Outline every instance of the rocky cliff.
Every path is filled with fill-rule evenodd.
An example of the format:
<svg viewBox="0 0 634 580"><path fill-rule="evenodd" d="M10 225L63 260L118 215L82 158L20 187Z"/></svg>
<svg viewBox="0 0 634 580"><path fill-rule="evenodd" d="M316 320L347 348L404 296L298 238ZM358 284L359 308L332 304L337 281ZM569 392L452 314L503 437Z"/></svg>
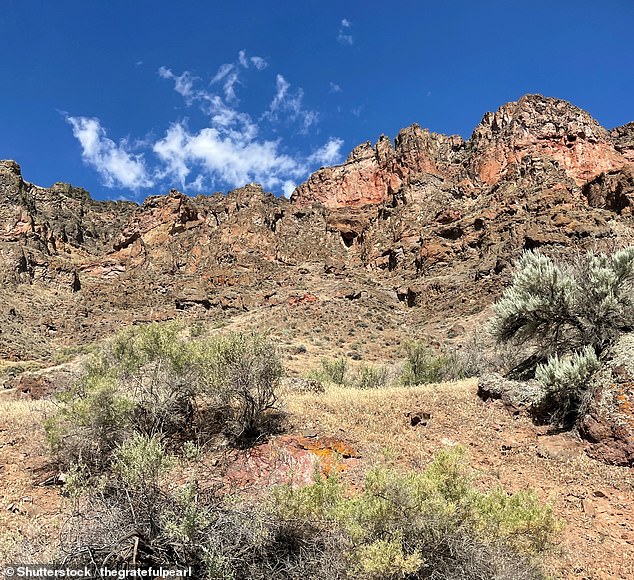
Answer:
<svg viewBox="0 0 634 580"><path fill-rule="evenodd" d="M319 170L295 190L290 201L265 194L258 185L249 185L224 195L188 197L176 191L148 198L143 204L93 201L85 190L61 183L45 189L25 182L16 162L0 161L0 360L48 359L55 352L102 337L124 324L185 317L219 320L245 312L261 313L265 326L275 327L281 315L312 332L338 331L342 346L370 316L382 317L376 328L389 326L404 339L414 333L431 332L443 338L455 334L492 302L510 278L512 260L525 248L540 248L555 255L586 247L607 249L634 242L631 213L634 190L634 123L607 131L586 113L564 101L530 95L485 115L469 140L435 134L414 125L401 131L393 142L386 137L355 147L344 164Z"/></svg>
<svg viewBox="0 0 634 580"><path fill-rule="evenodd" d="M494 113L486 113L468 141L456 136L449 137L432 133L414 125L401 131L393 144L383 135L373 147L369 142L356 148L342 165L319 170L293 192L292 201L300 205L319 203L327 207L358 207L387 201L405 187L420 179L421 175L432 175L444 181L473 190L494 185L525 158L546 158L555 162L579 186L604 172L621 169L632 162L634 151L634 128L632 123L609 132L588 114L567 102L538 95L526 95L516 102L507 103Z"/></svg>

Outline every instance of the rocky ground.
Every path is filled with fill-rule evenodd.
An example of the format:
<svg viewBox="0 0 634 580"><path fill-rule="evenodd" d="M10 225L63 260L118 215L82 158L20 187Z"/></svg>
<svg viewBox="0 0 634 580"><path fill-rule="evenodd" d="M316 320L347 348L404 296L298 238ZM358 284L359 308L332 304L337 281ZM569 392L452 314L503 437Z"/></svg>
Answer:
<svg viewBox="0 0 634 580"><path fill-rule="evenodd" d="M557 577L594 580L631 578L634 572L634 483L627 469L608 466L588 457L580 440L567 434L550 436L525 418L512 415L500 402L485 403L476 398L476 380L436 385L368 391L331 387L324 393L286 394L282 405L289 414L286 433L257 448L233 454L210 455L204 460L209 466L209 478L226 481L230 489L261 490L264 485L287 482L291 477L296 482L310 481L315 465L336 466L350 482L359 482L364 471L377 462L404 468L421 468L443 447L459 444L468 449L472 467L478 471L478 484L486 488L499 484L510 491L533 487L544 501L550 501L564 524L559 544L548 557L547 566ZM56 539L61 525L72 506L70 499L61 497L46 453L40 421L50 402L4 401L0 422L1 469L3 480L0 517L0 559L17 550L40 560ZM413 426L415 416L425 417Z"/></svg>

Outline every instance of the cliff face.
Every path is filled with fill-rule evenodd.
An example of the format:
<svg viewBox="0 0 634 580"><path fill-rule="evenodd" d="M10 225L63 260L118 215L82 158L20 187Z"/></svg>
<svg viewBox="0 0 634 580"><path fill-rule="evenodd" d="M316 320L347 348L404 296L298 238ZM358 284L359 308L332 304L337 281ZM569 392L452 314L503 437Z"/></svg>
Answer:
<svg viewBox="0 0 634 580"><path fill-rule="evenodd" d="M417 125L413 125L399 132L394 144L386 136L381 136L374 146L367 142L355 148L351 153L344 164L333 167L323 168L311 175L307 182L299 186L292 194L291 201L298 205L320 204L330 208L341 207L360 207L370 204L378 204L391 200L394 196L412 176L422 173L427 173L446 179L454 177L459 169L458 163L465 148L465 142L458 136L449 137L432 133L422 129Z"/></svg>
<svg viewBox="0 0 634 580"><path fill-rule="evenodd" d="M355 148L343 165L318 170L285 201L263 192L259 186L249 185L224 195L188 197L178 192L148 198L143 204L93 201L86 191L63 183L44 188L25 182L15 161L0 161L0 359L46 358L61 348L89 342L129 323L184 317L216 319L247 312L274 312L304 303L323 305L315 320L302 320L308 329L329 317L346 317L352 306L399 313L398 323L412 329L435 323L440 330L479 314L510 280L512 262L524 248L538 248L557 256L583 247L605 249L634 242L631 208L634 201L634 123L608 132L584 112L562 101L530 95L486 115L469 140L430 133L415 125L401 131L393 143L385 137ZM365 291L374 301L370 306L357 298Z"/></svg>
<svg viewBox="0 0 634 580"><path fill-rule="evenodd" d="M390 201L399 190L424 174L429 174L455 184L477 189L497 184L510 169L526 157L551 159L579 186L603 173L621 168L634 160L634 124L629 124L609 132L588 114L567 102L537 95L526 95L516 102L507 103L494 113L486 113L468 141L455 137L433 134L414 125L400 132L393 145L386 137L381 137L374 147L367 143L355 149L343 165L319 170L293 192L292 201L299 205L319 203L327 207L358 207Z"/></svg>
<svg viewBox="0 0 634 580"><path fill-rule="evenodd" d="M527 156L553 159L579 185L595 177L600 173L621 167L627 163L627 158L617 150L615 141L606 130L585 112L564 101L532 95L523 97L518 102L505 104L495 113L487 113L480 124L475 130L470 140L470 159L469 166L472 175L484 184L491 185L497 182L509 166Z"/></svg>

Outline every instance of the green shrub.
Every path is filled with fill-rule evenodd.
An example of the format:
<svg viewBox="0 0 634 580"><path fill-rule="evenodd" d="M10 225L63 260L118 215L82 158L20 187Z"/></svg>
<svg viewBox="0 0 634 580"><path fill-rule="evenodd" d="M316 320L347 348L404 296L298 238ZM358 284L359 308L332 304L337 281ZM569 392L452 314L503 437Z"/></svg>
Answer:
<svg viewBox="0 0 634 580"><path fill-rule="evenodd" d="M441 371L442 380L459 380L478 376L492 364L484 356L482 345L471 342L466 344L463 348L458 349L454 348L445 350L443 354L444 360Z"/></svg>
<svg viewBox="0 0 634 580"><path fill-rule="evenodd" d="M348 371L348 363L345 358L329 359L325 358L321 360L320 368L314 370L308 374L309 378L312 378L321 382L329 382L341 386L346 383Z"/></svg>
<svg viewBox="0 0 634 580"><path fill-rule="evenodd" d="M201 349L205 378L204 393L226 404L230 411L230 419L234 427L234 433L238 438L256 436L263 425L264 413L273 407L277 400L276 391L283 369L278 355L272 343L260 335L232 333L224 336L218 336L203 344Z"/></svg>
<svg viewBox="0 0 634 580"><path fill-rule="evenodd" d="M545 578L535 561L549 548L559 527L549 507L539 503L534 493L527 490L510 495L500 488L487 493L476 489L464 452L459 448L439 452L426 470L400 472L379 466L367 474L362 492L356 491L336 477L317 477L314 484L298 488L284 486L276 488L270 497L258 503L218 497L213 488L203 488L194 475L186 484L174 487L165 476L173 463L159 439L138 435L117 449L113 471L102 476L100 485L75 485L84 492L63 535L60 559L70 566L90 566L110 558L110 567L149 566L192 566L195 577L218 579L243 578L262 580L270 578L303 579L357 578L362 579L431 578L458 579L503 578L510 580Z"/></svg>
<svg viewBox="0 0 634 580"><path fill-rule="evenodd" d="M157 439L168 447L179 447L186 441L224 429L234 440L255 436L267 428L266 413L276 403L275 389L282 371L281 362L273 346L264 338L258 335L232 334L193 341L184 339L181 326L151 324L123 331L106 344L100 353L90 360L80 378L69 391L59 396L58 409L45 423L48 440L61 465L65 468L77 462L96 474L112 461L114 451L135 434Z"/></svg>
<svg viewBox="0 0 634 580"><path fill-rule="evenodd" d="M582 402L592 396L587 391L592 373L598 368L598 359L615 341L621 333L630 329L634 324L634 247L629 247L611 255L587 253L566 264L555 263L552 259L535 251L525 251L518 262L512 284L494 306L495 316L491 322L492 331L499 342L512 344L519 347L531 347L530 354L509 373L514 378L537 378L547 387L547 394L539 408L539 416L549 416L552 422L569 427L573 425L585 408Z"/></svg>
<svg viewBox="0 0 634 580"><path fill-rule="evenodd" d="M312 485L297 489L286 487L276 490L276 514L284 520L304 523L303 529L312 524L342 536L342 554L347 568L355 578L485 578L502 577L502 571L514 570L504 578L544 578L537 564L539 555L550 547L559 527L550 506L540 504L534 493L527 491L510 495L499 488L490 492L481 492L474 486L461 449L439 452L428 468L421 472L400 473L386 468L377 468L367 474L362 494L351 494L344 484L335 478L319 479Z"/></svg>
<svg viewBox="0 0 634 580"><path fill-rule="evenodd" d="M84 376L72 389L59 395L58 408L57 412L43 422L49 444L58 461L65 469L75 463L87 466L92 470L99 471L104 468L113 450L124 441L134 424L134 401L119 390L115 378L89 368Z"/></svg>
<svg viewBox="0 0 634 580"><path fill-rule="evenodd" d="M437 355L423 343L419 341L414 341L406 344L404 348L406 357L401 379L404 385L413 385L438 382L443 379L442 372L446 362L446 357L442 355Z"/></svg>
<svg viewBox="0 0 634 580"><path fill-rule="evenodd" d="M358 369L353 382L354 387L362 389L368 389L385 387L388 382L388 370L384 367L374 367L362 365Z"/></svg>
<svg viewBox="0 0 634 580"><path fill-rule="evenodd" d="M615 253L611 256L589 253L570 264L557 264L550 258L536 251L525 251L517 264L512 284L494 306L495 316L492 322L493 333L500 342L511 342L518 345L529 343L534 345L537 353L544 358L576 351L590 345L598 355L612 344L622 331L631 327L634 322L634 304L632 296L632 283L634 279L634 246Z"/></svg>
<svg viewBox="0 0 634 580"><path fill-rule="evenodd" d="M569 357L562 359L557 355L552 356L547 363L536 367L536 377L547 389L546 400L540 405L546 409L552 409L550 421L565 426L571 426L576 418L582 413L582 408L590 382L591 377L599 367L599 362L593 349L588 345L580 353L576 353Z"/></svg>

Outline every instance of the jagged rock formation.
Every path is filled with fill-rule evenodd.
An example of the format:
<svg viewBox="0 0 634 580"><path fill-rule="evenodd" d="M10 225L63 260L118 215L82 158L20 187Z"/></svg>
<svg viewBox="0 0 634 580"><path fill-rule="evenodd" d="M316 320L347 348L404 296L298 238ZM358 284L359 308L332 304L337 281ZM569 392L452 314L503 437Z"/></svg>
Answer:
<svg viewBox="0 0 634 580"><path fill-rule="evenodd" d="M143 204L93 201L85 190L61 183L45 189L25 182L16 162L0 162L0 359L46 358L60 348L92 341L125 324L184 316L223 317L231 313L301 304L314 309L323 304L321 316L335 317L331 304L360 304L399 312L412 330L436 324L439 332L478 314L497 296L510 277L509 266L522 249L539 247L555 255L581 247L611 248L634 240L630 211L634 182L632 163L634 124L607 131L585 113L566 102L530 95L486 115L469 140L434 134L415 125L401 131L393 143L384 136L373 147L366 143L353 150L345 164L319 170L295 191L290 202L265 193L253 183L230 193L191 198L177 192L148 198Z"/></svg>
<svg viewBox="0 0 634 580"><path fill-rule="evenodd" d="M528 94L516 102L506 104L494 113L486 113L467 142L456 136L449 137L432 133L415 125L401 131L393 144L383 135L373 148L368 142L356 148L343 165L319 170L293 192L292 201L300 205L319 203L327 207L355 207L389 201L403 187L412 186L427 174L460 187L473 190L496 184L524 158L545 158L553 161L579 186L602 173L621 168L632 162L634 154L634 124L629 124L609 132L585 112L564 101Z"/></svg>

